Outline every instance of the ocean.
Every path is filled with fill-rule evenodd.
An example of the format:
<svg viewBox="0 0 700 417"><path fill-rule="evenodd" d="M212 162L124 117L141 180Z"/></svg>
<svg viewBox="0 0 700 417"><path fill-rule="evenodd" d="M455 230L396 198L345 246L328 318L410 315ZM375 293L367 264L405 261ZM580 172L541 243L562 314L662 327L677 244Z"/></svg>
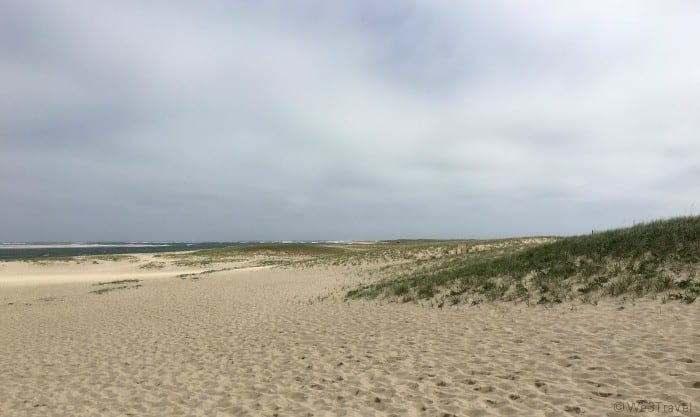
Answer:
<svg viewBox="0 0 700 417"><path fill-rule="evenodd" d="M88 255L104 255L138 253L152 253L182 251L196 250L222 247L245 244L241 242L101 242L79 243L56 243L35 242L31 243L0 243L0 259L21 259L47 257L64 257Z"/></svg>

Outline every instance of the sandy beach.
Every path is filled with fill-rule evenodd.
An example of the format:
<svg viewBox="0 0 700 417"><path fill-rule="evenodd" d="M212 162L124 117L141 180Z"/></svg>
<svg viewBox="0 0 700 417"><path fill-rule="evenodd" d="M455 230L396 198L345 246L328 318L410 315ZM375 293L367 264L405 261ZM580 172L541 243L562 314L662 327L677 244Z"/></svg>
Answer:
<svg viewBox="0 0 700 417"><path fill-rule="evenodd" d="M700 416L700 1L648 1L76 1L0 0L0 417L419 417Z"/></svg>
<svg viewBox="0 0 700 417"><path fill-rule="evenodd" d="M378 301L343 301L341 290L358 282L352 267L316 267L308 268L250 267L243 263L229 265L229 269L187 279L208 268L178 267L169 262L152 269L141 266L160 260L148 254L114 261L80 262L0 262L0 416L479 416L638 415L642 407L677 407L663 415L698 415L696 401L700 396L700 307L696 304L608 300L595 305L563 304L549 307L502 303L434 308L416 303L401 304ZM139 280L137 285L98 284L127 277ZM97 294L95 288L126 287Z"/></svg>

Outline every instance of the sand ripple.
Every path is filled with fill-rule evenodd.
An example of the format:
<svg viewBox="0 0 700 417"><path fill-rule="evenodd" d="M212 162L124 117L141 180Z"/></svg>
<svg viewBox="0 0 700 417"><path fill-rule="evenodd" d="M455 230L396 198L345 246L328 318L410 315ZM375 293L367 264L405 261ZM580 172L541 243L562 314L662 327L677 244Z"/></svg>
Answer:
<svg viewBox="0 0 700 417"><path fill-rule="evenodd" d="M613 410L614 403L661 402L665 404L688 404L700 398L700 305L664 304L648 301L618 309L619 303L552 308L499 305L437 309L369 302L308 301L351 279L335 270L228 272L197 281L169 279L147 281L142 288L99 295L89 294L89 284L3 289L0 308L0 416L477 416L638 415Z"/></svg>

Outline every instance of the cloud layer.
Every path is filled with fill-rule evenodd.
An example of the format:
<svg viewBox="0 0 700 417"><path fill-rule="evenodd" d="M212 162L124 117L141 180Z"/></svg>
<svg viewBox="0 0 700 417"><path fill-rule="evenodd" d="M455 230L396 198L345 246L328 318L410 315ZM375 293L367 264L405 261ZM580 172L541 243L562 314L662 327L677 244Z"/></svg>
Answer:
<svg viewBox="0 0 700 417"><path fill-rule="evenodd" d="M694 212L700 190L700 25L700 7L694 2L625 1L573 3L494 1L323 2L319 1L201 2L73 1L12 1L0 2L0 241L129 240L365 239L403 237L469 237L580 233L654 218Z"/></svg>

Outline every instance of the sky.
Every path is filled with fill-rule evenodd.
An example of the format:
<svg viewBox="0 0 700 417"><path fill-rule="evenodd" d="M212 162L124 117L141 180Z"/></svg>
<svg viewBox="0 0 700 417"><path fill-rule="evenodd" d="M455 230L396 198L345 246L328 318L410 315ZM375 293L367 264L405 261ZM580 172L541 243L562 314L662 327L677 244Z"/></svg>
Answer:
<svg viewBox="0 0 700 417"><path fill-rule="evenodd" d="M0 241L236 240L345 240L407 238L455 238L577 234L671 216L697 214L700 190L700 3L693 1L410 1L267 1L74 1L0 0Z"/></svg>

